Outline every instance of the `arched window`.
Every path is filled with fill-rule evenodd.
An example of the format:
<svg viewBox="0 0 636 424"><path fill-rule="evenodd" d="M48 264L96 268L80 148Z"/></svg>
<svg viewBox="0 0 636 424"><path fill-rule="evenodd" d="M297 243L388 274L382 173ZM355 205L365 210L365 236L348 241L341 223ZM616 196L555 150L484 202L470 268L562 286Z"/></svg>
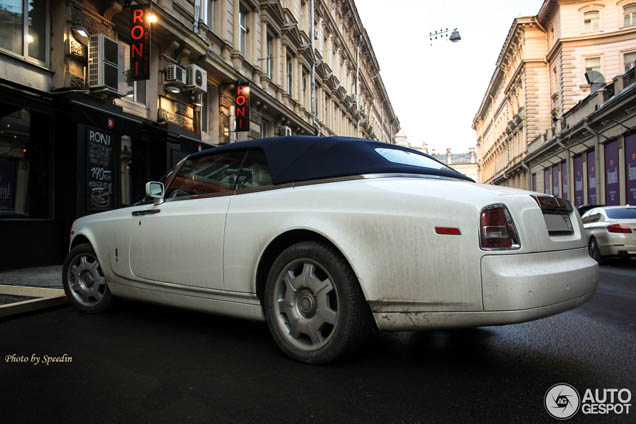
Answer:
<svg viewBox="0 0 636 424"><path fill-rule="evenodd" d="M636 26L636 4L630 4L625 6L623 10L624 22L624 27L629 27Z"/></svg>
<svg viewBox="0 0 636 424"><path fill-rule="evenodd" d="M599 29L600 14L599 11L589 11L584 13L584 31L589 32L598 31Z"/></svg>

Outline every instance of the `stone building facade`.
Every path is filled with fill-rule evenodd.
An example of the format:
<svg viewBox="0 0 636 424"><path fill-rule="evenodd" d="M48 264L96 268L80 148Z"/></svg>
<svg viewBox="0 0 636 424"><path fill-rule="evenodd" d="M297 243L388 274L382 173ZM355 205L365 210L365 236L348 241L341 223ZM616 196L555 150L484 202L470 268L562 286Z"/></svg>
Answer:
<svg viewBox="0 0 636 424"><path fill-rule="evenodd" d="M530 189L532 182L528 166L525 161L529 144L549 130L576 104L590 94L590 85L586 78L586 71L597 71L609 79L624 72L631 67L636 59L636 27L635 14L636 2L628 0L619 1L601 0L595 2L570 0L545 0L536 16L518 18L514 20L497 61L495 71L473 121L473 127L477 133L477 146L480 168L480 182Z"/></svg>
<svg viewBox="0 0 636 424"><path fill-rule="evenodd" d="M576 206L595 204L612 205L636 205L636 68L632 68L625 73L617 76L602 88L587 96L566 112L550 129L530 143L525 161L530 173L530 186L532 190L569 199Z"/></svg>
<svg viewBox="0 0 636 424"><path fill-rule="evenodd" d="M129 205L143 197L145 181L160 179L183 155L215 145L262 137L292 134L355 136L392 142L400 126L381 78L378 62L353 0L161 0L144 3L109 0L0 0L0 234L0 268L60 263L67 248L68 230L73 220L82 215ZM249 109L238 108L238 88L249 84ZM238 118L249 124L237 127Z"/></svg>

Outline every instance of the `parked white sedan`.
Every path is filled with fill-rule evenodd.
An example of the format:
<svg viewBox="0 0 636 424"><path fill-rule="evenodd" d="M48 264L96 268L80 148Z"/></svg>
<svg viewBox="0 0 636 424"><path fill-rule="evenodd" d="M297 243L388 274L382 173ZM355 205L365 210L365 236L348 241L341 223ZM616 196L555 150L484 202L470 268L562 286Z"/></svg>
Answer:
<svg viewBox="0 0 636 424"><path fill-rule="evenodd" d="M70 251L64 264L63 281L67 296L82 312L102 312L116 295L246 318L265 319L278 346L291 358L310 363L325 363L356 351L373 325L381 330L417 330L507 324L536 319L577 307L594 293L598 279L598 265L589 256L579 216L566 200L531 192L479 184L426 155L410 149L366 140L341 138L287 137L237 143L190 155L181 161L164 182L147 183L148 203L80 218L72 226Z"/></svg>
<svg viewBox="0 0 636 424"><path fill-rule="evenodd" d="M627 206L600 206L589 210L583 214L582 219L584 230L588 240L588 248L590 256L602 264L608 257L628 258L636 255L636 206Z"/></svg>

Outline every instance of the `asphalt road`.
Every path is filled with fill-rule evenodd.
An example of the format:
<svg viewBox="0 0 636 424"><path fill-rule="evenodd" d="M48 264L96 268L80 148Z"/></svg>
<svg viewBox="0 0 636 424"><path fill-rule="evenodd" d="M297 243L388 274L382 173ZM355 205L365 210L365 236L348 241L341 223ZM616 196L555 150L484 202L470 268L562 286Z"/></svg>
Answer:
<svg viewBox="0 0 636 424"><path fill-rule="evenodd" d="M122 300L108 313L86 316L66 307L0 321L0 423L241 423L245 422L264 423L379 423L480 422L523 423L558 422L547 415L543 405L544 394L553 384L567 382L583 393L586 388L628 388L636 397L636 263L602 267L600 288L594 298L580 308L563 314L525 324L454 331L384 333L375 335L354 360L329 366L308 366L290 361L277 351L265 324ZM577 415L568 422L636 422L636 410L627 415ZM65 362L43 363L47 356L58 357ZM10 355L24 356L26 362L14 362Z"/></svg>

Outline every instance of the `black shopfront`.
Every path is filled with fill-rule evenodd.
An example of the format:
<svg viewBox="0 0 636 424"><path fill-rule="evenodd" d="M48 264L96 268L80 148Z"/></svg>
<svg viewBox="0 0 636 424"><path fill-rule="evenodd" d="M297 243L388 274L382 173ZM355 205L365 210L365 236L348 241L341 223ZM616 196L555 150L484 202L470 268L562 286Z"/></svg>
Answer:
<svg viewBox="0 0 636 424"><path fill-rule="evenodd" d="M80 93L40 93L0 83L0 270L6 269L61 264L67 251L71 224L77 217L130 205L143 198L145 183L150 180L158 180L182 157L201 148L198 136L173 126L162 125L127 114L111 103Z"/></svg>

